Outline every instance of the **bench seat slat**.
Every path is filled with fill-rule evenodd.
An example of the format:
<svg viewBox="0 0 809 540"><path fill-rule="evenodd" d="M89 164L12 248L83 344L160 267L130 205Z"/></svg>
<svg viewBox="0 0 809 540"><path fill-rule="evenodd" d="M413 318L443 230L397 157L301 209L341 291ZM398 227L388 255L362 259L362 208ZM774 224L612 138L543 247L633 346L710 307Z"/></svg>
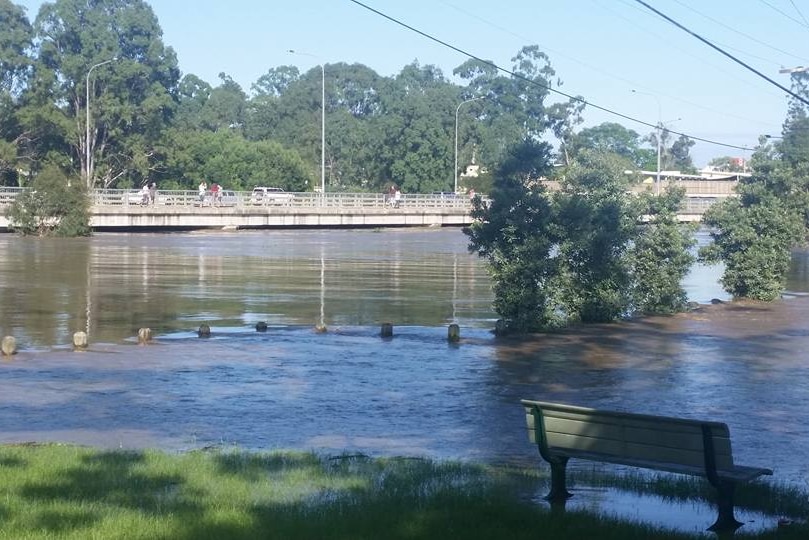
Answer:
<svg viewBox="0 0 809 540"><path fill-rule="evenodd" d="M564 448L550 448L552 453L561 457L611 463L616 464L683 474L694 476L705 476L705 469L701 466L689 467L681 463L668 463L662 460L648 460L628 458L607 454L601 454L594 452L580 451ZM771 469L742 466L734 466L733 469L720 469L716 471L721 479L746 482L754 479L760 476L773 474Z"/></svg>

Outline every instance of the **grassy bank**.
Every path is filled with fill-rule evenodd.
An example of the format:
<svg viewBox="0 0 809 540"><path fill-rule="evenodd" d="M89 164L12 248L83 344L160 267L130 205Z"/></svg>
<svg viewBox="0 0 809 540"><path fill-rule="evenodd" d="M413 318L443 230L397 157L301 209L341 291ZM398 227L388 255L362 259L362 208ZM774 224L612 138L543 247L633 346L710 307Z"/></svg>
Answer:
<svg viewBox="0 0 809 540"><path fill-rule="evenodd" d="M304 453L250 453L238 451L193 452L175 455L154 451L104 451L61 445L0 445L0 539L56 538L199 539L277 538L282 539L421 539L434 538L483 539L686 539L688 535L656 531L649 527L573 512L553 516L544 506L530 500L546 480L538 469L521 469L408 459L372 459L361 456L321 456ZM793 517L806 516L806 495L798 492L770 490L767 494L744 495L783 515L785 501L793 503ZM692 494L691 486L629 479L625 488ZM757 536L761 538L809 538L809 527L793 526Z"/></svg>

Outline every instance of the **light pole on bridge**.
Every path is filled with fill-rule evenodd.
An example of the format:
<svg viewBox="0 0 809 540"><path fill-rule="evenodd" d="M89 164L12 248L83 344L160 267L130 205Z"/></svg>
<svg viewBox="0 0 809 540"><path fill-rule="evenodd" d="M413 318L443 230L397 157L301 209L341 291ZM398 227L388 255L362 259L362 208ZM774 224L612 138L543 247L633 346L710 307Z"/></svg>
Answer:
<svg viewBox="0 0 809 540"><path fill-rule="evenodd" d="M484 97L477 97L465 100L458 104L455 113L455 133L454 156L454 193L458 193L458 119L459 111L462 105L472 102L484 99Z"/></svg>
<svg viewBox="0 0 809 540"><path fill-rule="evenodd" d="M101 66L115 61L115 57L114 58L92 65L88 70L86 74L86 97L85 106L86 110L85 127L85 181L88 188L92 187L91 183L92 179L93 169L91 162L92 153L91 152L91 136L90 121L91 117L90 108L90 75L94 69Z"/></svg>

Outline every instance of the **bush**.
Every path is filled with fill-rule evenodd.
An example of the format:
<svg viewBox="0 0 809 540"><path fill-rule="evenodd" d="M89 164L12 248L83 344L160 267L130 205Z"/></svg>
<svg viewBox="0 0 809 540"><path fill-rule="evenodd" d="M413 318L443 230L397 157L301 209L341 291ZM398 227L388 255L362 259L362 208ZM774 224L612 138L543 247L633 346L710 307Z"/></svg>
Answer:
<svg viewBox="0 0 809 540"><path fill-rule="evenodd" d="M6 212L11 228L20 234L44 236L49 235L66 237L89 236L92 232L89 223L89 199L83 183L77 179L73 180L56 166L48 166L35 178L30 189L20 194Z"/></svg>

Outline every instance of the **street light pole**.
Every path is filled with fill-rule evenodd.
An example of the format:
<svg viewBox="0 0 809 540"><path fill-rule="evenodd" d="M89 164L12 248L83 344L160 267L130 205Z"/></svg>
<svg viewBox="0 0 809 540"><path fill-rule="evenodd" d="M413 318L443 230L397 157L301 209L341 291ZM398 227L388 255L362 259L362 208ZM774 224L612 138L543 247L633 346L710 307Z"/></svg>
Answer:
<svg viewBox="0 0 809 540"><path fill-rule="evenodd" d="M455 133L454 156L454 193L458 193L458 119L459 111L462 105L475 101L480 100L485 98L482 97L477 97L462 101L456 108L455 117Z"/></svg>
<svg viewBox="0 0 809 540"><path fill-rule="evenodd" d="M98 67L113 62L115 59L110 59L96 64L90 67L86 74L86 96L85 141L85 175L86 173L85 181L88 188L92 187L91 184L93 169L91 165L90 124L90 76L92 71Z"/></svg>
<svg viewBox="0 0 809 540"><path fill-rule="evenodd" d="M321 60L320 67L322 76L321 101L321 194L325 197L325 115L325 67ZM294 54L305 56L309 56L320 60L317 56L310 54L289 49L288 52Z"/></svg>

